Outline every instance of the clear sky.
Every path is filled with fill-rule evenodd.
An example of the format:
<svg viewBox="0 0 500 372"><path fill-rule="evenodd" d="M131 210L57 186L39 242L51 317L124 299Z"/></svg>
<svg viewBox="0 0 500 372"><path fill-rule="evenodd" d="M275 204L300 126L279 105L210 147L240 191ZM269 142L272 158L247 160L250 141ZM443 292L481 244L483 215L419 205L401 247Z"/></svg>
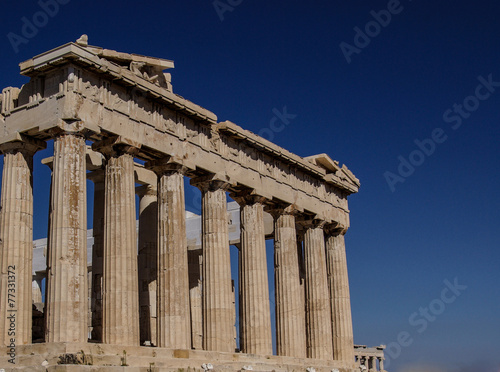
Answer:
<svg viewBox="0 0 500 372"><path fill-rule="evenodd" d="M87 34L91 45L175 60L176 68L171 72L175 92L217 114L220 121L230 120L301 156L325 153L348 166L361 181L360 193L350 196L351 226L346 237L355 342L366 345L388 344L389 372L500 372L500 290L499 185L500 53L500 3L493 1L378 1L301 1L217 0L217 11L212 0L170 1L100 1L60 0L59 9L47 8L34 1L4 1L0 13L1 87L19 86L28 80L19 75L18 62ZM35 239L47 236L48 169L36 164ZM270 130L272 118L287 113L280 130ZM196 192L187 190L187 206L196 211ZM36 156L36 161L51 154L49 150ZM36 30L25 26L26 22L37 22ZM38 12L50 12L46 18Z"/></svg>

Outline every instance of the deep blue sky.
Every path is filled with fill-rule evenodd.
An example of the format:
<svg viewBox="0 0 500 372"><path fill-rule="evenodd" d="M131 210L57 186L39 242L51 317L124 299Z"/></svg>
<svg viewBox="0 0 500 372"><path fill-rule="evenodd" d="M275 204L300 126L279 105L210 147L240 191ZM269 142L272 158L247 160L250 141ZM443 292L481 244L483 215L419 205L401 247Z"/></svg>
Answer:
<svg viewBox="0 0 500 372"><path fill-rule="evenodd" d="M387 9L388 1L243 1L220 19L211 0L171 1L92 1L70 0L16 54L6 35L10 32L22 35L23 16L29 19L42 8L34 1L3 2L0 17L1 60L0 87L22 85L27 79L19 75L18 63L87 33L91 45L171 59L177 64L172 73L174 91L216 113L220 121L229 120L257 133L268 127L276 109L297 115L281 132L274 133L274 142L301 156L325 153L347 165L361 181L360 193L350 197L351 227L347 235L347 244L355 343L372 345L396 343L401 332L409 332L413 344L401 347L400 355L392 361L389 370L396 372L499 372L500 289L499 184L500 89L481 102L466 97L475 94L479 75L500 82L499 3L495 1L401 1L398 13L348 64L339 46L343 41L354 46L355 27L363 28L373 17L369 11ZM383 174L388 171L397 174L400 156L407 160L417 146L414 141L430 138L435 128L441 128L446 138L392 193ZM432 303L438 307L445 280L455 280L468 288L432 320L425 331L409 322L409 316ZM35 238L46 236L47 171L37 164ZM465 101L472 110L459 128L453 129L456 122L445 121L442 114ZM188 189L187 206L196 195ZM489 90L481 87L483 97ZM35 159L50 155L47 151Z"/></svg>

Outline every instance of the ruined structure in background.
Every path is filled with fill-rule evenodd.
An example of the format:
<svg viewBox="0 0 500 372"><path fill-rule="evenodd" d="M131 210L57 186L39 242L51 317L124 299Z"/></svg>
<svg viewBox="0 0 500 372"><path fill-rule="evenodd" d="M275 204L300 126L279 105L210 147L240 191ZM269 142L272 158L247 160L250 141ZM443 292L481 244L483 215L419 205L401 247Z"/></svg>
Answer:
<svg viewBox="0 0 500 372"><path fill-rule="evenodd" d="M384 371L384 350L386 346L382 345L375 347L368 347L365 345L354 345L356 365L363 371L369 372Z"/></svg>
<svg viewBox="0 0 500 372"><path fill-rule="evenodd" d="M9 315L15 309L15 366L80 364L84 365L146 367L167 371L183 368L227 370L277 370L356 371L344 237L349 226L348 195L358 191L360 181L345 167L324 154L302 158L230 122L219 122L213 113L173 93L170 76L162 71L175 67L172 61L118 52L91 46L82 38L21 63L21 73L32 80L21 88L7 88L2 90L0 149L4 155L0 217L1 259L0 308L0 341L9 351L12 346ZM43 161L52 169L44 310L44 325L32 325L32 301L40 299L38 279L32 292L33 155L53 139L54 156ZM239 204L240 222L239 254L240 350L236 350L234 293L231 282L227 193ZM202 191L200 249L188 250L184 193L184 177ZM274 238L274 261L277 356L273 356L265 238ZM90 281L87 272L87 178L94 182L93 240ZM31 345L34 330L43 329L43 343ZM137 231L135 193L140 196L140 217ZM8 300L12 281L15 285L15 302ZM0 363L6 367L8 358L1 354Z"/></svg>

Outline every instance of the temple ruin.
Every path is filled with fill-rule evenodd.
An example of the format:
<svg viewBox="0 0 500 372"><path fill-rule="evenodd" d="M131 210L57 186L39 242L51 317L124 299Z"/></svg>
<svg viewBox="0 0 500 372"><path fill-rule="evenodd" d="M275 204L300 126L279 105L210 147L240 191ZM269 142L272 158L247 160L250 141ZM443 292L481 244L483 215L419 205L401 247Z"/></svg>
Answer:
<svg viewBox="0 0 500 372"><path fill-rule="evenodd" d="M229 121L219 122L215 114L173 93L170 73L163 72L174 67L173 61L114 51L88 45L85 35L76 42L63 45L20 64L21 74L31 79L23 87L2 89L0 120L0 150L3 155L0 222L0 341L2 348L0 367L8 371L32 365L42 371L103 371L117 367L132 371L229 370L355 372L366 364L370 371L383 370L383 348L376 354L358 354L354 346L344 236L349 226L348 195L358 192L359 181L347 167L322 154L302 158ZM42 160L52 170L48 237L41 252L33 241L33 155L46 147L46 141L53 141L53 156ZM201 216L185 213L184 179L201 190ZM239 289L232 286L229 244L239 247ZM93 208L93 230L87 231L87 178L94 183ZM272 329L268 275L275 275L276 328ZM266 239L274 239L274 273L267 273ZM239 344L235 339L235 290L239 299ZM139 218L136 222L136 193L139 197ZM46 260L45 267L33 262L36 258ZM273 331L276 338L276 352L273 356ZM237 202L228 206L227 195ZM34 313L42 314L34 324ZM199 221L191 229L189 221Z"/></svg>

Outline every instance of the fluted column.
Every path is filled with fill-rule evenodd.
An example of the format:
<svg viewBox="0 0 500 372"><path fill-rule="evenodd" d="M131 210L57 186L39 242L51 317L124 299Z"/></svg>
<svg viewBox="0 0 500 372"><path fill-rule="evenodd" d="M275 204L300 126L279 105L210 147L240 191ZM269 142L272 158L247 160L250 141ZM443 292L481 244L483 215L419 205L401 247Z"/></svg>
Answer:
<svg viewBox="0 0 500 372"><path fill-rule="evenodd" d="M157 347L157 312L156 308L157 286L157 251L158 217L157 184L154 185L145 185L137 188L136 191L139 197L139 210L138 263L139 291L140 325L140 341L142 346L148 342Z"/></svg>
<svg viewBox="0 0 500 372"><path fill-rule="evenodd" d="M54 139L54 155L53 162L50 216L50 226L48 240L47 265L46 318L45 338L46 342L86 342L88 338L87 316L88 308L87 251L86 172L86 151L85 138L77 133L63 133Z"/></svg>
<svg viewBox="0 0 500 372"><path fill-rule="evenodd" d="M32 284L33 226L33 155L39 149L45 147L45 143L32 140L7 143L0 145L0 151L4 156L4 160L0 206L0 345L5 346L11 344L11 339L14 339L14 345L28 344L32 342Z"/></svg>
<svg viewBox="0 0 500 372"><path fill-rule="evenodd" d="M158 255L157 328L158 346L163 347L181 349L191 349L190 309L189 298L189 280L185 213L185 205L183 168L174 164L167 164L155 163L152 168L159 175L158 190Z"/></svg>
<svg viewBox="0 0 500 372"><path fill-rule="evenodd" d="M203 331L202 298L202 283L201 279L202 265L202 255L200 250L190 250L188 253L189 279L191 326L191 340L192 344L191 347L196 350L203 350Z"/></svg>
<svg viewBox="0 0 500 372"><path fill-rule="evenodd" d="M93 146L96 150L103 152L106 157L105 178L105 207L103 261L103 342L108 344L139 345L139 317L138 292L137 245L135 195L134 163L133 158L134 148L126 146L108 146L98 143Z"/></svg>
<svg viewBox="0 0 500 372"><path fill-rule="evenodd" d="M331 313L327 277L327 273L325 253L325 240L322 225L314 224L311 226L307 227L304 236L305 270L306 277L305 281L306 289L306 322L307 344L307 356L310 358L329 360L333 359L331 320Z"/></svg>
<svg viewBox="0 0 500 372"><path fill-rule="evenodd" d="M305 328L305 318L304 305L301 300L301 290L297 244L296 239L296 232L295 217L291 210L287 210L270 211L275 219L274 255L275 279L276 305L276 334L277 354L281 356L288 356L302 358L306 357Z"/></svg>
<svg viewBox="0 0 500 372"><path fill-rule="evenodd" d="M379 370L383 372L385 371L384 368L384 358L379 358Z"/></svg>
<svg viewBox="0 0 500 372"><path fill-rule="evenodd" d="M258 196L237 197L237 195L232 197L241 205L240 214L241 237L240 260L240 347L242 352L263 355L272 354L272 338L270 313L268 279L264 225L264 211L263 198Z"/></svg>
<svg viewBox="0 0 500 372"><path fill-rule="evenodd" d="M92 249L92 267L91 310L91 322L92 326L91 339L102 343L102 287L103 265L104 228L104 201L105 179L103 170L98 170L91 173L87 176L94 184L93 220L93 235L94 241Z"/></svg>
<svg viewBox="0 0 500 372"><path fill-rule="evenodd" d="M327 234L326 244L328 275L328 279L330 295L330 304L332 316L333 350L334 360L344 361L350 363L354 358L353 335L350 298L348 276L344 236L345 231L332 231Z"/></svg>
<svg viewBox="0 0 500 372"><path fill-rule="evenodd" d="M203 342L204 350L227 352L234 352L235 348L234 343L233 305L231 277L231 269L229 245L227 211L226 191L227 184L221 181L214 181L198 182L192 179L192 184L200 188L202 195L202 238L203 260L202 274L203 286L202 296L203 304Z"/></svg>

